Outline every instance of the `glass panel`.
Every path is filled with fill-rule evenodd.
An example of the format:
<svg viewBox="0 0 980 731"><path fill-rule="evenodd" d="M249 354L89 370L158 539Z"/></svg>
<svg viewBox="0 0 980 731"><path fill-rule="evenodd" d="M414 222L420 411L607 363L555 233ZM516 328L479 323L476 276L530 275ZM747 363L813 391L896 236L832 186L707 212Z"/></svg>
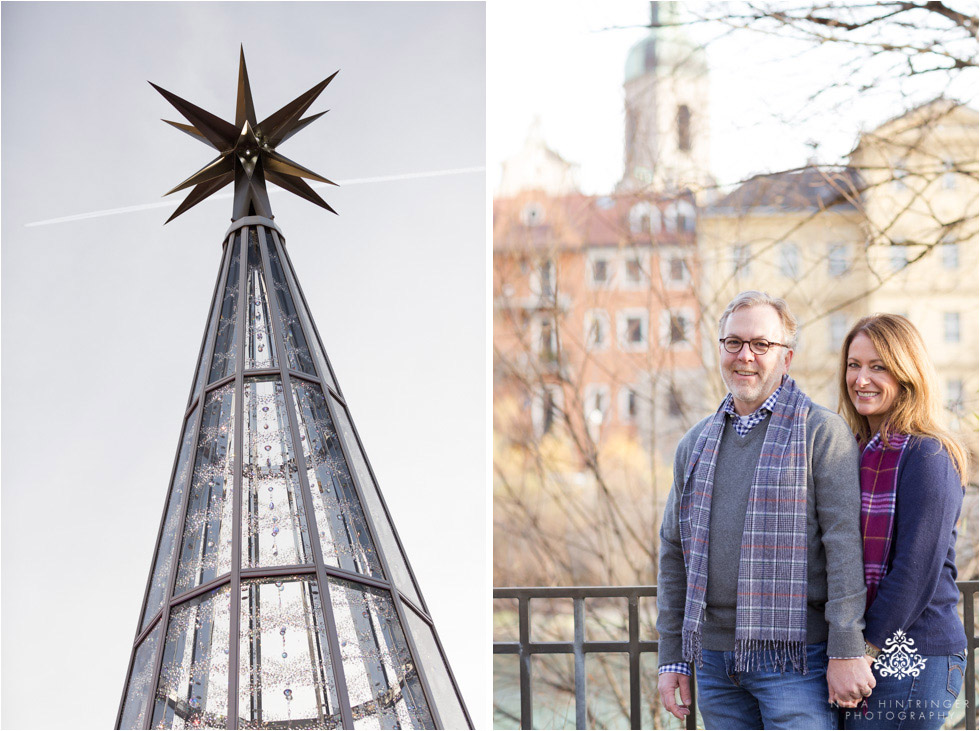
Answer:
<svg viewBox="0 0 980 731"><path fill-rule="evenodd" d="M274 344L270 328L270 313L263 267L258 244L258 237L255 229L249 229L248 266L247 278L248 300L248 310L246 330L246 369L271 368L277 366Z"/></svg>
<svg viewBox="0 0 980 731"><path fill-rule="evenodd" d="M152 724L153 728L226 728L229 670L230 588L226 585L172 609L158 688L156 692Z"/></svg>
<svg viewBox="0 0 980 731"><path fill-rule="evenodd" d="M320 386L297 380L292 380L295 406L299 417L300 434L324 561L328 565L359 573L382 577L383 573L366 525L362 510Z"/></svg>
<svg viewBox="0 0 980 731"><path fill-rule="evenodd" d="M279 320L278 325L283 338L290 368L315 375L315 371L310 356L306 340L295 307L292 297L286 284L278 253L274 246L269 246L268 250L270 267L279 309Z"/></svg>
<svg viewBox="0 0 980 731"><path fill-rule="evenodd" d="M201 391L205 375L208 371L209 361L207 360L208 354L208 346L212 342L218 316L217 302L222 301L223 291L220 281L217 290L214 295L209 312L209 320L201 354L194 388L191 399L192 401ZM223 257L232 256L236 250L235 246L226 244ZM223 258L221 268L219 272L219 278L224 273L225 263L225 258Z"/></svg>
<svg viewBox="0 0 980 731"><path fill-rule="evenodd" d="M297 298L296 307L303 326L304 331L308 336L311 344L311 348L319 370L321 379L336 390L337 386L327 365L326 359L315 331L307 309L300 294L297 282L290 262L283 252L279 251L274 241L275 237L270 230L267 234L270 252L275 250L279 259L284 265L285 273L290 285L292 292L296 293Z"/></svg>
<svg viewBox="0 0 980 731"><path fill-rule="evenodd" d="M154 668L154 661L159 640L161 625L158 624L155 630L143 640L137 649L131 673L128 681L126 695L120 722L119 729L139 729L143 728L151 694L151 685Z"/></svg>
<svg viewBox="0 0 980 731"><path fill-rule="evenodd" d="M241 609L239 699L239 728L303 728L330 729L342 727L319 592L314 577L292 577L246 581L242 584Z"/></svg>
<svg viewBox="0 0 980 731"><path fill-rule="evenodd" d="M466 729L470 727L459 699L456 693L446 662L438 646L433 629L425 622L409 607L405 607L405 614L418 655L418 663L421 667L429 686L433 701L440 716L443 728Z"/></svg>
<svg viewBox="0 0 980 731"><path fill-rule="evenodd" d="M239 257L241 233L235 236L234 249L225 285L209 381L212 382L234 373L236 367L238 340L236 335L237 327L238 294L239 278Z"/></svg>
<svg viewBox="0 0 980 731"><path fill-rule="evenodd" d="M243 495L246 499L242 516L242 534L246 542L243 546L242 567L276 566L313 563L305 512L303 508L298 474L284 401L281 381L275 377L246 379L244 393L244 409L245 463L243 469Z"/></svg>
<svg viewBox="0 0 980 731"><path fill-rule="evenodd" d="M178 595L194 587L212 580L230 570L233 525L234 411L234 383L230 383L208 394L205 404L183 537L174 595Z"/></svg>
<svg viewBox="0 0 980 731"><path fill-rule="evenodd" d="M163 531L156 555L152 579L142 624L144 630L152 618L162 607L167 583L169 579L183 496L191 468L190 456L192 451L193 432L197 413L196 407L187 419L181 444L177 468L171 488Z"/></svg>
<svg viewBox="0 0 980 731"><path fill-rule="evenodd" d="M339 402L331 396L340 432L348 449L365 501L365 507L371 516L380 548L384 552L395 586L407 596L421 606L421 601L411 578L407 563L399 547L381 500L377 486L372 478L362 451L355 437L347 411Z"/></svg>
<svg viewBox="0 0 980 731"><path fill-rule="evenodd" d="M340 580L330 579L330 597L341 648L342 658L355 729L434 728L434 724L422 691L421 685L389 592ZM447 724L445 728L467 728L463 726Z"/></svg>

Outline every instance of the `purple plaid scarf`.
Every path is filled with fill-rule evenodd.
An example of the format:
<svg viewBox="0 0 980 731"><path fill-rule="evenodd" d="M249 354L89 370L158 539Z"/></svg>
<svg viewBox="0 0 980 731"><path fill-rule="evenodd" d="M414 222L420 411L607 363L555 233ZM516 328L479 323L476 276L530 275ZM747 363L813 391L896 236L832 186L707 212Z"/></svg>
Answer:
<svg viewBox="0 0 980 731"><path fill-rule="evenodd" d="M807 586L807 494L806 419L812 401L787 377L773 409L749 495L740 558L736 610L735 672L744 672L760 667L765 656L785 671L787 663L806 674ZM689 462L679 506L679 527L688 580L682 636L683 657L700 668L702 664L702 629L706 601L709 524L714 475L726 417L725 408L732 395L728 396L699 436Z"/></svg>
<svg viewBox="0 0 980 731"><path fill-rule="evenodd" d="M861 521L864 555L864 569L867 592L866 610L870 607L876 595L881 580L886 572L894 530L894 523L898 478L898 466L909 439L909 435L895 434L889 436L889 444L887 448L883 444L880 433L876 433L863 450L860 463L861 507Z"/></svg>

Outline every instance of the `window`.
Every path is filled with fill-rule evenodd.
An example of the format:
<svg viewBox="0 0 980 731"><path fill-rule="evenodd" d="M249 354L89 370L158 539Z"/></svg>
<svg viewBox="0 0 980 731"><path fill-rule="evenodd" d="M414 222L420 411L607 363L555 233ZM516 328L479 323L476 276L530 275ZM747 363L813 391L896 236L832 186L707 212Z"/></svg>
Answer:
<svg viewBox="0 0 980 731"><path fill-rule="evenodd" d="M694 232L696 227L696 208L689 200L679 200L665 207L663 219L664 229L669 232Z"/></svg>
<svg viewBox="0 0 980 731"><path fill-rule="evenodd" d="M610 397L609 386L606 384L587 384L583 393L583 414L587 424L598 426L602 424L606 419L608 413L610 402Z"/></svg>
<svg viewBox="0 0 980 731"><path fill-rule="evenodd" d="M749 244L736 244L732 246L732 275L737 277L742 276L746 277L750 275L751 250Z"/></svg>
<svg viewBox="0 0 980 731"><path fill-rule="evenodd" d="M690 309L679 309L671 311L666 310L661 313L661 342L664 347L692 346L694 315Z"/></svg>
<svg viewBox="0 0 980 731"><path fill-rule="evenodd" d="M588 255L587 272L588 286L592 289L602 288L608 286L611 281L613 273L611 265L611 258L607 253L592 252Z"/></svg>
<svg viewBox="0 0 980 731"><path fill-rule="evenodd" d="M609 332L609 319L607 313L603 310L588 310L585 316L585 342L588 349L602 350L608 346Z"/></svg>
<svg viewBox="0 0 980 731"><path fill-rule="evenodd" d="M527 226L535 226L543 223L544 215L544 209L540 204L531 202L524 206L521 213L522 222Z"/></svg>
<svg viewBox="0 0 980 731"><path fill-rule="evenodd" d="M954 161L950 159L946 159L943 163L943 169L944 171L941 180L941 185L942 189L950 190L956 188L957 184L955 168L956 167Z"/></svg>
<svg viewBox="0 0 980 731"><path fill-rule="evenodd" d="M643 278L642 268L639 261L631 258L626 261L626 281L630 283L640 283Z"/></svg>
<svg viewBox="0 0 980 731"><path fill-rule="evenodd" d="M686 286L690 281L690 273L686 262L682 254L679 250L671 251L668 250L661 253L661 277L668 289L677 289Z"/></svg>
<svg viewBox="0 0 980 731"><path fill-rule="evenodd" d="M617 328L620 346L624 351L631 352L646 350L648 342L648 311L641 309L629 309L618 312L617 317Z"/></svg>
<svg viewBox="0 0 980 731"><path fill-rule="evenodd" d="M644 201L634 205L630 210L629 215L630 230L634 233L657 233L661 227L661 215L659 209L649 202Z"/></svg>
<svg viewBox="0 0 980 731"><path fill-rule="evenodd" d="M635 423L639 414L640 402L640 397L635 388L631 386L620 388L619 395L619 418L622 423Z"/></svg>
<svg viewBox="0 0 980 731"><path fill-rule="evenodd" d="M542 263L539 268L539 272L541 287L540 291L542 296L550 297L554 295L554 264L549 260Z"/></svg>
<svg viewBox="0 0 980 731"><path fill-rule="evenodd" d="M643 340L643 323L641 318L637 317L632 317L626 319L626 335L628 343L633 345L638 344L642 344Z"/></svg>
<svg viewBox="0 0 980 731"><path fill-rule="evenodd" d="M555 296L555 266L553 261L546 259L537 264L530 277L530 286L532 293L546 299L553 299Z"/></svg>
<svg viewBox="0 0 980 731"><path fill-rule="evenodd" d="M647 254L634 251L624 251L623 270L623 276L622 281L624 289L641 289L649 286L649 278L648 265L649 259Z"/></svg>
<svg viewBox="0 0 980 731"><path fill-rule="evenodd" d="M677 230L690 233L695 231L696 225L696 210L693 204L688 201L679 201L677 204Z"/></svg>
<svg viewBox="0 0 980 731"><path fill-rule="evenodd" d="M679 150L686 152L691 151L691 113L690 108L686 105L679 105L677 112L677 123L678 145Z"/></svg>
<svg viewBox="0 0 980 731"><path fill-rule="evenodd" d="M785 242L780 246L779 261L779 269L781 274L785 277L796 280L800 278L800 253L799 248L796 244L789 242Z"/></svg>
<svg viewBox="0 0 980 731"><path fill-rule="evenodd" d="M549 319L544 319L540 321L539 352L543 358L550 359L557 357L557 334L553 322Z"/></svg>
<svg viewBox="0 0 980 731"><path fill-rule="evenodd" d="M944 269L954 270L959 267L959 247L957 243L954 242L950 243L944 243L941 245L942 263Z"/></svg>
<svg viewBox="0 0 980 731"><path fill-rule="evenodd" d="M846 273L849 268L849 255L848 246L843 243L829 244L828 251L828 274L833 277L840 276Z"/></svg>
<svg viewBox="0 0 980 731"><path fill-rule="evenodd" d="M944 339L946 343L960 343L960 313L956 312L946 312L944 315Z"/></svg>
<svg viewBox="0 0 980 731"><path fill-rule="evenodd" d="M964 406L964 382L960 379L948 379L946 382L945 405L947 409L955 414L962 414Z"/></svg>
<svg viewBox="0 0 980 731"><path fill-rule="evenodd" d="M905 268L908 264L908 247L902 243L895 242L891 244L889 254L891 267L892 271L898 272Z"/></svg>
<svg viewBox="0 0 980 731"><path fill-rule="evenodd" d="M847 318L846 314L840 313L832 313L829 319L829 349L834 352L839 351L847 334L848 328Z"/></svg>
<svg viewBox="0 0 980 731"><path fill-rule="evenodd" d="M535 434L541 436L551 431L559 422L563 405L563 395L561 387L557 384L545 385L541 392L535 394L531 402L531 419Z"/></svg>
<svg viewBox="0 0 980 731"><path fill-rule="evenodd" d="M682 316L670 316L670 345L686 341L686 330L685 323Z"/></svg>
<svg viewBox="0 0 980 731"><path fill-rule="evenodd" d="M592 262L593 270L593 281L598 282L604 282L608 281L608 260L599 259Z"/></svg>

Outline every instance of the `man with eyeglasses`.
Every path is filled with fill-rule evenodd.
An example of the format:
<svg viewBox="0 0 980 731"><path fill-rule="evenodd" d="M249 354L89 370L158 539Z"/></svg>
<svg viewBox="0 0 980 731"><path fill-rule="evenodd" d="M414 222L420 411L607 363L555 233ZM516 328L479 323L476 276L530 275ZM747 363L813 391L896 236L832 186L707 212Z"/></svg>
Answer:
<svg viewBox="0 0 980 731"><path fill-rule="evenodd" d="M784 301L754 290L736 295L719 320L720 371L729 392L717 411L694 426L679 443L674 462L674 483L666 505L662 527L658 584L659 690L664 707L680 720L690 713L690 664L696 666L698 705L707 729L837 729L837 711L831 703L854 707L876 684L865 656L864 627L865 591L859 517L858 446L841 417L811 401L787 375L796 343L797 322Z"/></svg>

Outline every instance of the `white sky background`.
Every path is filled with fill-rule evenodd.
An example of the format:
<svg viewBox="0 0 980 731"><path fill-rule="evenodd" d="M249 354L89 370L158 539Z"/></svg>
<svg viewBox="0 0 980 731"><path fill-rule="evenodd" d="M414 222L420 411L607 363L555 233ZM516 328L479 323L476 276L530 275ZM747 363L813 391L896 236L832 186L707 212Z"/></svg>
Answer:
<svg viewBox="0 0 980 731"><path fill-rule="evenodd" d="M594 0L491 0L488 7L489 128L488 149L488 182L492 190L500 183L501 163L520 150L534 117L539 117L545 142L568 161L579 165L580 189L589 194L609 193L622 175L624 126L624 68L629 47L647 36L651 4L643 0L621 0L601 3ZM943 94L977 107L977 72L964 72L955 86L947 86L942 75L926 75L904 86L886 85L860 94L845 88L811 104L810 95L845 75L844 65L855 58L854 51L831 45L815 50L808 45L747 31L726 35L723 26L705 23L687 26L686 33L706 46L710 71L711 168L719 184L730 184L754 174L802 166L814 153L819 163L838 163L852 149L860 131L871 129L911 107ZM735 13L741 3L683 2L687 20L725 4ZM806 143L817 142L816 152Z"/></svg>
<svg viewBox="0 0 980 731"><path fill-rule="evenodd" d="M170 207L30 228L29 222L160 201L160 195L212 159L212 150L162 123L160 118L184 121L147 79L228 120L234 115L240 41L244 43L257 115L264 117L341 68L309 112L332 111L283 145L282 153L336 182L485 165L485 13L481 3L2 4L2 725L7 728L110 728L115 721L186 403L231 210L231 200L209 200L162 226L187 191L172 195ZM489 706L489 593L486 575L486 194L484 173L480 172L352 185L320 191L339 217L270 186L272 205L328 352L472 715L483 726Z"/></svg>

